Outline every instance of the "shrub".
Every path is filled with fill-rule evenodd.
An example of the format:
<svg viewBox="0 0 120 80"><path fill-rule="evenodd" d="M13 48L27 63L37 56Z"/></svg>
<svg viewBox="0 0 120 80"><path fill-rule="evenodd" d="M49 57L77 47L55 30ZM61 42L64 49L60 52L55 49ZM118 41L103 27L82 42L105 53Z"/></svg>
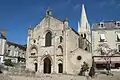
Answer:
<svg viewBox="0 0 120 80"><path fill-rule="evenodd" d="M5 59L4 62L5 65L8 66L14 66L12 62L11 63L11 59Z"/></svg>

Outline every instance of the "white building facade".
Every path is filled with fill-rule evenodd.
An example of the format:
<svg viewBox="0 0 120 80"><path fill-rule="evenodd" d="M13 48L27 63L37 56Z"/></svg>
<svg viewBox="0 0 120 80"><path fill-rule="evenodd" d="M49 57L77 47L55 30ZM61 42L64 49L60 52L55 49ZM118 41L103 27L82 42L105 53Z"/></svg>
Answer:
<svg viewBox="0 0 120 80"><path fill-rule="evenodd" d="M1 31L0 40L0 63L4 64L5 60L12 60L10 61L14 64L18 64L17 65L20 63L24 63L25 64L26 49L26 47L22 45L12 42L8 41L5 34L7 32L4 30Z"/></svg>
<svg viewBox="0 0 120 80"><path fill-rule="evenodd" d="M105 56L105 55L100 55L102 54L96 51L98 49L98 45L103 44L107 44L109 47L110 48L114 50L117 50L116 53L111 54L113 55L107 55L107 56L111 58L109 58L110 60L111 68L119 68L120 66L120 53L119 55L120 49L120 21L102 21L104 22L99 22L94 24L92 30L92 52L94 59L95 64L96 62L96 67L100 69L105 68L106 61L103 59Z"/></svg>

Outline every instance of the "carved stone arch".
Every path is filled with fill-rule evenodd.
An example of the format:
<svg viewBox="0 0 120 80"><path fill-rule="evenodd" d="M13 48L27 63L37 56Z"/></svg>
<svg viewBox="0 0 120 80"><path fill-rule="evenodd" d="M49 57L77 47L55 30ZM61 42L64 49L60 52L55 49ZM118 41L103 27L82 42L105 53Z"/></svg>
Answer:
<svg viewBox="0 0 120 80"><path fill-rule="evenodd" d="M43 35L43 38L45 38L45 35L49 32L51 32L53 38L54 34L55 35L52 29L48 28L50 29L45 30L42 35Z"/></svg>
<svg viewBox="0 0 120 80"><path fill-rule="evenodd" d="M47 56L51 61L51 66L53 63L52 57L48 54L47 55L45 54L41 57L40 64L42 64L42 63Z"/></svg>
<svg viewBox="0 0 120 80"><path fill-rule="evenodd" d="M60 64L58 63L63 63L63 59L60 58L60 60L59 58L57 63Z"/></svg>
<svg viewBox="0 0 120 80"><path fill-rule="evenodd" d="M47 55L43 55L41 59L41 63L40 64L42 65L43 69L43 73L45 73L50 74L52 70L52 68L53 64L52 66L53 62L52 58L48 53Z"/></svg>
<svg viewBox="0 0 120 80"><path fill-rule="evenodd" d="M60 59L58 61L58 73L63 73L63 61L64 60Z"/></svg>
<svg viewBox="0 0 120 80"><path fill-rule="evenodd" d="M32 45L29 50L31 55L32 53L33 55L38 54L38 47L36 45Z"/></svg>

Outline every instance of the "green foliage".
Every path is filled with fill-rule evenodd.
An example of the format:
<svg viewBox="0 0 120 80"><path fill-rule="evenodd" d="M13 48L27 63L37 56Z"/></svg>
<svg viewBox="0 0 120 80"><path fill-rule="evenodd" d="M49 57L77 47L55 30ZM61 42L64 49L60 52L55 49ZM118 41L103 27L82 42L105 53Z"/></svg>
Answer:
<svg viewBox="0 0 120 80"><path fill-rule="evenodd" d="M88 63L84 62L83 61L83 65L81 65L81 66L84 71L88 71L89 68Z"/></svg>
<svg viewBox="0 0 120 80"><path fill-rule="evenodd" d="M85 75L85 72L88 71L89 68L88 63L84 62L83 61L83 65L81 65L81 69L79 74L77 75Z"/></svg>
<svg viewBox="0 0 120 80"><path fill-rule="evenodd" d="M12 62L11 63L11 59L5 59L4 62L5 65L8 66L14 66Z"/></svg>

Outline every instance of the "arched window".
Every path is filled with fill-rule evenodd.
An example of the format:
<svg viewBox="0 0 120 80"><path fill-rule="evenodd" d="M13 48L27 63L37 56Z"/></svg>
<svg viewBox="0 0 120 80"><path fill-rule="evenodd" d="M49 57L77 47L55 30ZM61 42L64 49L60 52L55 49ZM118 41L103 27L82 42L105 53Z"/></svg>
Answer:
<svg viewBox="0 0 120 80"><path fill-rule="evenodd" d="M61 35L60 38L60 43L63 41L63 37Z"/></svg>
<svg viewBox="0 0 120 80"><path fill-rule="evenodd" d="M62 46L59 45L58 47L61 51L63 54L63 50Z"/></svg>
<svg viewBox="0 0 120 80"><path fill-rule="evenodd" d="M86 34L84 32L84 39L86 39Z"/></svg>
<svg viewBox="0 0 120 80"><path fill-rule="evenodd" d="M49 32L48 32L45 37L45 46L51 46L52 36L53 35Z"/></svg>
<svg viewBox="0 0 120 80"><path fill-rule="evenodd" d="M31 55L35 55L37 53L37 49L33 47L31 50Z"/></svg>

